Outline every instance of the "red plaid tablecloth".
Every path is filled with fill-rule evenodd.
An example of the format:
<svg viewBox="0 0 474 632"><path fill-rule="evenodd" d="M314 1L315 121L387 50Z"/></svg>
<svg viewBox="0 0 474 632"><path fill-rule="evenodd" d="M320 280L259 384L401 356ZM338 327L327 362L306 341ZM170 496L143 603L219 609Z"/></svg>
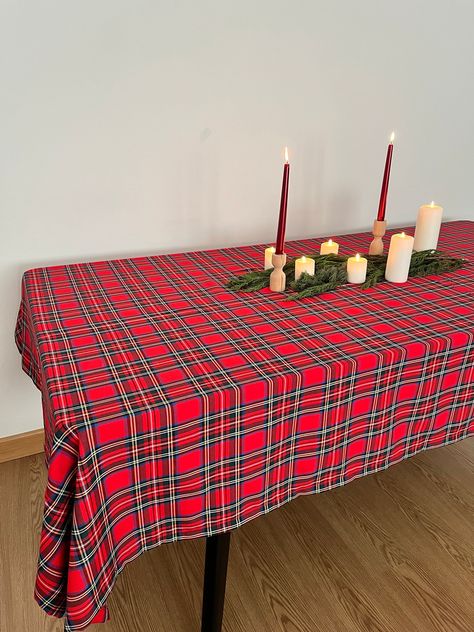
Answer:
<svg viewBox="0 0 474 632"><path fill-rule="evenodd" d="M224 286L230 275L263 263L263 246L248 247L41 268L25 272L16 335L24 369L42 392L48 476L35 598L49 614L66 617L66 630L77 630L107 618L106 599L121 568L142 552L164 542L210 535L232 529L303 494L320 492L383 469L420 451L460 440L474 431L474 268L471 263L456 273L411 280L403 286L385 283L365 291L352 285L324 296L293 303L266 291L249 294L230 293ZM474 221L444 223L439 248L474 260ZM369 233L340 237L341 252L367 251ZM321 239L288 243L289 256L318 251Z"/></svg>

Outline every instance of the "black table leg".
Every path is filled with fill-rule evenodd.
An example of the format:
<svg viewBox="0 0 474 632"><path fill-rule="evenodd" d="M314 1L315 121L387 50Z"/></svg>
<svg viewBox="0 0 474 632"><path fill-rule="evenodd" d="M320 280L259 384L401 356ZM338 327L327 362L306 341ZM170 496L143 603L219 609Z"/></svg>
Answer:
<svg viewBox="0 0 474 632"><path fill-rule="evenodd" d="M228 558L230 542L230 530L229 532L206 538L206 549L202 615L201 632L221 632L225 595Z"/></svg>

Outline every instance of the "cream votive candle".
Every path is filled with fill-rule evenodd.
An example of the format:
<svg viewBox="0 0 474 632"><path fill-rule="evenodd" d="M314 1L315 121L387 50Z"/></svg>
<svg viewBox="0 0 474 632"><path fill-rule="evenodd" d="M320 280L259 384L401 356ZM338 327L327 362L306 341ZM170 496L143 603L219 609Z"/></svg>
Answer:
<svg viewBox="0 0 474 632"><path fill-rule="evenodd" d="M264 266L265 270L273 268L272 260L272 256L275 252L275 247L272 246L265 249Z"/></svg>
<svg viewBox="0 0 474 632"><path fill-rule="evenodd" d="M399 234L394 234L391 238L385 273L385 279L390 282L395 283L403 283L407 281L413 249L414 239L413 237L403 232Z"/></svg>
<svg viewBox="0 0 474 632"><path fill-rule="evenodd" d="M436 205L433 201L428 205L423 205L419 208L414 237L414 251L433 250L437 248L438 241L443 211L443 207Z"/></svg>
<svg viewBox="0 0 474 632"><path fill-rule="evenodd" d="M348 282L354 284L360 284L364 283L366 279L367 269L367 259L363 257L362 258L358 252L354 257L349 257L347 261L347 270Z"/></svg>
<svg viewBox="0 0 474 632"><path fill-rule="evenodd" d="M303 256L295 260L295 280L299 279L304 272L312 276L313 276L315 271L315 260L308 257Z"/></svg>
<svg viewBox="0 0 474 632"><path fill-rule="evenodd" d="M331 239L327 241L322 243L320 247L320 255L334 254L338 254L339 248L339 244Z"/></svg>

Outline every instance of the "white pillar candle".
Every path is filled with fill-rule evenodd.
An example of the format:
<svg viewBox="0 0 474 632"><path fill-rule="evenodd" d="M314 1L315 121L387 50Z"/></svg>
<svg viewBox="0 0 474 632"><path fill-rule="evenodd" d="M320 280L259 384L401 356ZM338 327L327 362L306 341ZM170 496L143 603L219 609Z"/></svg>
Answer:
<svg viewBox="0 0 474 632"><path fill-rule="evenodd" d="M333 254L338 254L339 246L339 244L335 242L331 239L330 238L327 242L323 242L320 247L320 255Z"/></svg>
<svg viewBox="0 0 474 632"><path fill-rule="evenodd" d="M295 280L298 280L301 276L303 272L304 272L310 275L314 275L315 269L315 259L309 258L303 256L300 258L295 260Z"/></svg>
<svg viewBox="0 0 474 632"><path fill-rule="evenodd" d="M363 257L362 258L358 252L354 257L349 257L347 261L347 270L348 282L355 284L360 284L364 283L366 279L367 269L367 259Z"/></svg>
<svg viewBox="0 0 474 632"><path fill-rule="evenodd" d="M414 238L403 233L393 235L390 242L390 246L387 261L385 273L385 279L390 282L397 283L403 283L407 281L413 248Z"/></svg>
<svg viewBox="0 0 474 632"><path fill-rule="evenodd" d="M414 238L414 250L419 251L437 249L438 240L442 217L443 207L434 204L432 201L430 205L423 205L419 208Z"/></svg>
<svg viewBox="0 0 474 632"><path fill-rule="evenodd" d="M264 268L265 270L273 268L272 260L272 256L275 252L275 248L273 246L265 249Z"/></svg>

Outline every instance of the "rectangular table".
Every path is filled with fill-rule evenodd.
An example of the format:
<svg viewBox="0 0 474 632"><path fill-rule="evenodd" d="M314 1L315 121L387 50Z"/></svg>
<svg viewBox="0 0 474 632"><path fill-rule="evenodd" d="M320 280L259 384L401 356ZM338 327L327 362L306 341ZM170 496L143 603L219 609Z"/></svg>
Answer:
<svg viewBox="0 0 474 632"><path fill-rule="evenodd" d="M458 272L408 281L404 286L384 283L365 291L350 285L323 296L292 303L267 290L250 294L233 293L224 288L229 275L262 265L263 245L238 248L39 268L25 272L16 335L24 369L42 392L48 477L35 597L46 613L65 617L65 630L79 630L108 618L106 600L121 569L142 552L162 543L208 535L205 617L209 630L219 629L223 592L219 593L216 577L224 578L228 537L216 537L301 495L324 491L387 467L422 450L458 441L474 432L474 268L471 262ZM443 224L439 248L474 261L474 222L461 221ZM372 235L365 233L338 238L342 253L366 252ZM288 256L318 252L321 239L288 243Z"/></svg>

